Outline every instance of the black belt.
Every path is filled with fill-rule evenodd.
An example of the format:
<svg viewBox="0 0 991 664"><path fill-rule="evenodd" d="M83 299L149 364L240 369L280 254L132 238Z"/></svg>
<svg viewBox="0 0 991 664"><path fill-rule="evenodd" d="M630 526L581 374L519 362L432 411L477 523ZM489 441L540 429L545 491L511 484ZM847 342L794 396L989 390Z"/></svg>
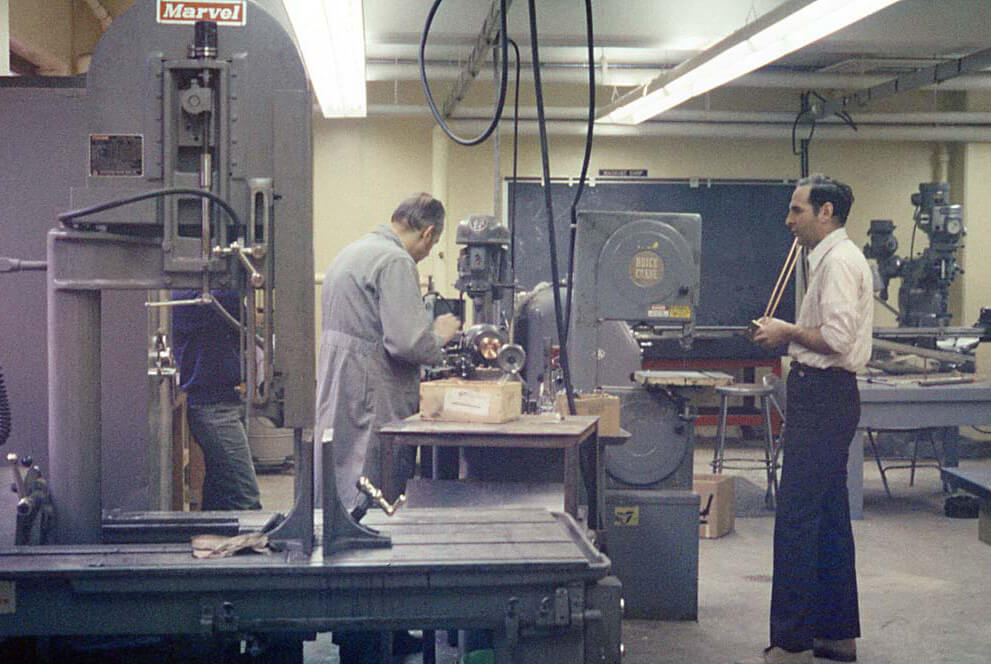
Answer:
<svg viewBox="0 0 991 664"><path fill-rule="evenodd" d="M807 373L813 375L824 375L845 376L855 376L855 373L840 367L817 368L802 363L792 359L790 366L793 371L797 371L801 376Z"/></svg>

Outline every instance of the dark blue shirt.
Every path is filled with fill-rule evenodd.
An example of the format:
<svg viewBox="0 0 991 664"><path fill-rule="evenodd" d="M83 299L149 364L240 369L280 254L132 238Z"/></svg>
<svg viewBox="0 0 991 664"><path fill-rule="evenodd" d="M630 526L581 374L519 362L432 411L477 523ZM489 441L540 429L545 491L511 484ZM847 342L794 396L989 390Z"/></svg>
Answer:
<svg viewBox="0 0 991 664"><path fill-rule="evenodd" d="M185 305L172 308L173 349L180 375L180 386L186 394L189 404L210 404L241 401L235 388L241 381L241 367L239 350L240 340L237 330L216 311L213 305ZM237 291L218 290L211 293L232 316L239 319L240 305ZM201 294L197 290L177 290L172 293L173 299L194 299Z"/></svg>

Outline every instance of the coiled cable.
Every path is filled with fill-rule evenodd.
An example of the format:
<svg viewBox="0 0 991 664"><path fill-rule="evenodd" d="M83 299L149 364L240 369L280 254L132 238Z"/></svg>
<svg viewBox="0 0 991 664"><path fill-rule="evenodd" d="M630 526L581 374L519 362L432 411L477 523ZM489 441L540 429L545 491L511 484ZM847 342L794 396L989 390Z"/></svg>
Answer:
<svg viewBox="0 0 991 664"><path fill-rule="evenodd" d="M2 370L0 366L0 446L4 445L7 441L11 432L11 412Z"/></svg>

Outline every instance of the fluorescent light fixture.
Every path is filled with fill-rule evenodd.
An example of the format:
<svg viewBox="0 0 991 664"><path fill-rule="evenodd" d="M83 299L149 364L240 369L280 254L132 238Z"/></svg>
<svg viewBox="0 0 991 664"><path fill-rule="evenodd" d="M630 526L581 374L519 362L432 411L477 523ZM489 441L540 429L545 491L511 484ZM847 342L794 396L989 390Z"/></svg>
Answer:
<svg viewBox="0 0 991 664"><path fill-rule="evenodd" d="M362 0L282 0L295 33L308 75L324 117L365 117L367 113L364 28Z"/></svg>
<svg viewBox="0 0 991 664"><path fill-rule="evenodd" d="M899 0L789 0L711 47L625 95L603 109L596 122L622 124L638 124L688 100L755 70L893 4Z"/></svg>

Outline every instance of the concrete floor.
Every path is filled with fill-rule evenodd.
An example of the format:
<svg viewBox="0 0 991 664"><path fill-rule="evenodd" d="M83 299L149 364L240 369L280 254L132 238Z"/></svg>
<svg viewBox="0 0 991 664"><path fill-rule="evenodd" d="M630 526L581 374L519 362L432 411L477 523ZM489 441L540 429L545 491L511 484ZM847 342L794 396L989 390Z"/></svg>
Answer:
<svg viewBox="0 0 991 664"><path fill-rule="evenodd" d="M865 460L864 518L854 522L863 638L858 643L859 662L871 664L988 664L991 660L991 546L977 540L977 520L951 519L943 515L944 496L936 469L918 469L914 486L908 486L908 470L895 470L888 475L893 497L886 497L872 456ZM729 664L739 657L757 653L766 645L771 575L773 516L770 512L758 517L736 519L735 531L719 539L699 541L699 616L697 622L624 621L625 664ZM292 491L289 475L261 475L260 480L267 509L280 509ZM328 635L323 635L305 646L305 662L333 664L339 660ZM696 472L707 472L712 453L711 441L701 440L696 453ZM437 660L443 664L455 664L456 651L440 643ZM761 472L726 471L761 486ZM962 468L991 466L991 458L961 461ZM409 656L404 664L420 661L417 656ZM744 449L743 454L758 454L754 449Z"/></svg>

